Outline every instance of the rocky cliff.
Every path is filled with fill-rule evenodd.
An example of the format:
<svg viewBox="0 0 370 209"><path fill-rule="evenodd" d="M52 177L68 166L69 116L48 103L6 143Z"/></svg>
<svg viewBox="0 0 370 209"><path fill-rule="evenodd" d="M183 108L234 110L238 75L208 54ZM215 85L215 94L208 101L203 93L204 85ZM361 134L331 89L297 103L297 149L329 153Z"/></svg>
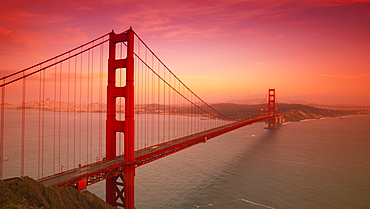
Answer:
<svg viewBox="0 0 370 209"><path fill-rule="evenodd" d="M78 208L104 209L115 208L88 191L78 191L74 188L70 187L63 187L59 188L53 187L47 187L28 177L22 177L20 178L14 178L2 181L0 181L0 208L31 209L67 208L71 209Z"/></svg>

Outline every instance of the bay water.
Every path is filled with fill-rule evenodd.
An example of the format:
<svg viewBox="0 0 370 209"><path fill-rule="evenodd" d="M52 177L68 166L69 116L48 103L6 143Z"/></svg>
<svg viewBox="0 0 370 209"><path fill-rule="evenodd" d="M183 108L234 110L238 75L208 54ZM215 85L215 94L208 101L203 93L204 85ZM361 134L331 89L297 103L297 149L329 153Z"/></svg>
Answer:
<svg viewBox="0 0 370 209"><path fill-rule="evenodd" d="M135 187L135 204L137 209L204 208L216 209L251 208L267 208L271 209L290 208L370 208L370 116L347 117L312 120L284 124L279 129L273 130L264 129L266 124L258 123L236 130L195 146L138 168L136 172ZM88 189L104 199L105 195L105 182L90 186Z"/></svg>
<svg viewBox="0 0 370 209"><path fill-rule="evenodd" d="M140 167L136 169L135 186L135 205L137 209L177 209L208 208L212 209L257 208L281 209L286 208L339 208L370 208L370 116L350 116L352 117L331 118L298 122L286 123L276 130L263 129L267 124L258 123L238 129L205 142ZM19 121L14 120L14 125L10 119L5 128L11 137L5 143L4 157L10 157L4 164L4 179L19 175L19 156L20 150L9 145L19 145ZM39 142L37 138L27 138L26 145L27 152L25 170L37 177L37 147ZM101 182L88 187L88 190L105 200L105 182ZM53 148L53 142L46 135L55 135L51 128L45 127L45 147ZM27 117L35 120L39 117L37 113L29 112ZM37 124L29 122L30 130L38 131ZM9 111L9 118L15 119L18 112ZM52 159L45 158L45 165L53 165ZM45 167L44 175L52 172L52 168ZM49 113L45 113L45 117L54 118ZM69 165L71 166L73 156L71 156ZM92 115L93 120L99 117ZM80 116L85 117L83 112ZM60 133L62 138L64 133ZM58 167L53 168L58 171Z"/></svg>

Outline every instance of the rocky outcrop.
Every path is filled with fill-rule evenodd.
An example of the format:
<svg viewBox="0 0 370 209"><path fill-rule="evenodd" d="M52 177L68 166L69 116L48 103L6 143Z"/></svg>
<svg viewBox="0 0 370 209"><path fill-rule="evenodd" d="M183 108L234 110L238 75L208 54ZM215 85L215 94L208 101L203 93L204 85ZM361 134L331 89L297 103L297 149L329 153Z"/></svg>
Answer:
<svg viewBox="0 0 370 209"><path fill-rule="evenodd" d="M81 192L72 187L47 187L28 177L23 177L19 178L14 178L2 181L0 181L0 208L18 208L22 209L26 208L35 209L67 208L71 209L76 208L109 209L113 207L95 195L86 190Z"/></svg>

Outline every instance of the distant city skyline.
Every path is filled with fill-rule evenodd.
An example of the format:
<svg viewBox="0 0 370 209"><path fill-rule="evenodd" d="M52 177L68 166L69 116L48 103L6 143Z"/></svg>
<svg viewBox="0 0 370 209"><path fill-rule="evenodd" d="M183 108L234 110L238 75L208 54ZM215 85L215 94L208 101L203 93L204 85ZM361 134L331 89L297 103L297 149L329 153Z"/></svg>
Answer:
<svg viewBox="0 0 370 209"><path fill-rule="evenodd" d="M219 0L193 1L120 1L114 0L94 1L9 1L0 2L0 42L2 46L0 50L0 77L25 68L73 48L114 29L118 34L132 26L135 31L171 70L193 91L208 103L213 103L247 99L253 99L252 95L264 95L269 88L275 88L280 102L299 101L327 105L370 105L370 0L336 0L332 1L318 0L311 1L275 0L262 1L252 0L237 0L223 1Z"/></svg>

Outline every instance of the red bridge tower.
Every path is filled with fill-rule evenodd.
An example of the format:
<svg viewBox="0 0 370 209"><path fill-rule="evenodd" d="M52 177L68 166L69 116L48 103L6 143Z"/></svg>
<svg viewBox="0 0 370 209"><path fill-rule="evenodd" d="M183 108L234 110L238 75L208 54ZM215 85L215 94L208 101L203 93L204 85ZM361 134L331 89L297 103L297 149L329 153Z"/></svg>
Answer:
<svg viewBox="0 0 370 209"><path fill-rule="evenodd" d="M129 209L134 209L134 178L135 174L134 139L134 33L131 27L128 31L116 35L113 31L110 33L109 48L108 73L107 100L106 140L106 158L109 160L116 158L116 132L124 132L124 159L125 161L124 172L106 180L106 202L114 206L120 206ZM116 118L116 97L125 97L125 121L118 121ZM119 69L123 67L126 71L126 85L123 87L116 87L116 69ZM127 45L127 57L124 59L116 59L116 44L122 42Z"/></svg>
<svg viewBox="0 0 370 209"><path fill-rule="evenodd" d="M268 110L268 116L273 115L274 117L269 119L268 122L268 128L276 128L276 106L275 93L275 89L269 89L269 93Z"/></svg>

